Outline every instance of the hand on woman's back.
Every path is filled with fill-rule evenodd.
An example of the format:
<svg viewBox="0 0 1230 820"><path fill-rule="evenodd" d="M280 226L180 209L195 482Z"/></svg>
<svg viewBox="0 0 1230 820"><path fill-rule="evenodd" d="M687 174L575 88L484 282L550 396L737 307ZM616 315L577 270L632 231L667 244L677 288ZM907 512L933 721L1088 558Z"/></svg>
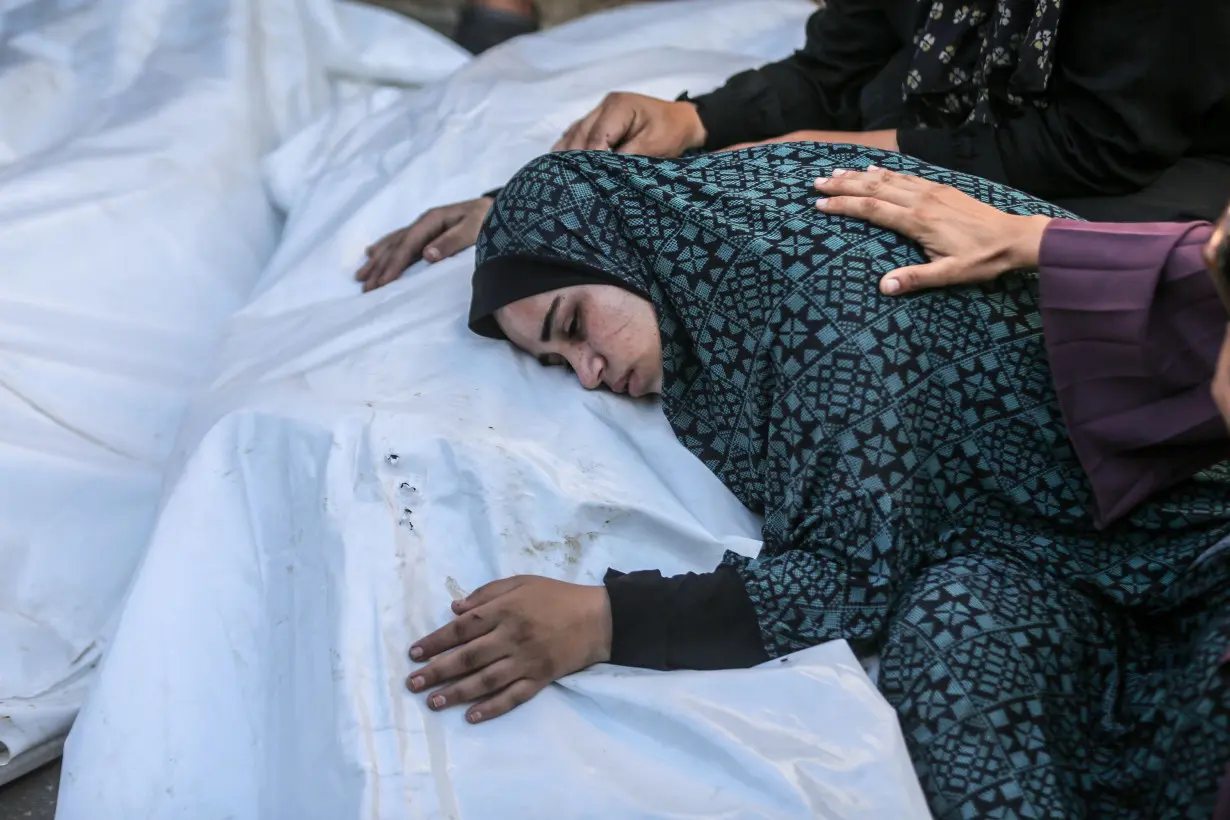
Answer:
<svg viewBox="0 0 1230 820"><path fill-rule="evenodd" d="M554 145L551 151L586 150L614 151L618 153L665 157L678 157L690 150L704 146L707 135L695 104L687 101L667 101L635 93L613 92L587 115L573 123Z"/></svg>
<svg viewBox="0 0 1230 820"><path fill-rule="evenodd" d="M408 267L423 258L435 263L475 245L483 222L493 202L488 196L431 209L408 226L390 233L366 249L367 261L357 272L354 278L362 284L365 292L385 285L397 279Z"/></svg>
<svg viewBox="0 0 1230 820"><path fill-rule="evenodd" d="M816 179L815 187L823 196L816 206L825 213L860 218L905 235L921 244L930 262L889 272L880 282L882 292L892 295L941 286L987 282L1010 270L1037 267L1042 236L1051 219L1044 216L1022 216L1007 214L954 188L918 178L869 166L868 171L835 171L832 177Z"/></svg>

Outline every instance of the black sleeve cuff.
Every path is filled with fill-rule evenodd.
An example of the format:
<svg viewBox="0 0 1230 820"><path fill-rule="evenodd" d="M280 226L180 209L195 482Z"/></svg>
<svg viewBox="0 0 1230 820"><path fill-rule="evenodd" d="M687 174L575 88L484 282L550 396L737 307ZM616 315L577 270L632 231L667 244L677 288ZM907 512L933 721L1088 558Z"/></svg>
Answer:
<svg viewBox="0 0 1230 820"><path fill-rule="evenodd" d="M706 133L705 150L715 150L746 142L757 141L781 135L787 131L775 99L775 93L760 70L749 70L732 76L722 87L696 98L680 97L694 104Z"/></svg>
<svg viewBox="0 0 1230 820"><path fill-rule="evenodd" d="M761 638L757 617L741 578L732 568L723 567L712 573L683 575L666 578L656 571L644 571L625 574L610 569L604 579L610 602L612 619L611 664L663 670L746 668L769 660Z"/></svg>
<svg viewBox="0 0 1230 820"><path fill-rule="evenodd" d="M993 132L988 128L967 126L959 129L898 129L897 134L898 146L901 152L930 163L954 170L979 176L995 182L1010 183Z"/></svg>

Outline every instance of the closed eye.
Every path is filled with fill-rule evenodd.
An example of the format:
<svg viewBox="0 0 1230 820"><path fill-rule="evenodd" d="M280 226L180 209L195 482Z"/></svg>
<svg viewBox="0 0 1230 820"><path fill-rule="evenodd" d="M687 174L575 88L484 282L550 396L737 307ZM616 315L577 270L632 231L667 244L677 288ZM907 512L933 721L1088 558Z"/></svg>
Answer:
<svg viewBox="0 0 1230 820"><path fill-rule="evenodd" d="M566 368L571 372L572 368L568 361L561 356L554 354L545 354L538 357L539 363L545 367L551 367L562 366Z"/></svg>

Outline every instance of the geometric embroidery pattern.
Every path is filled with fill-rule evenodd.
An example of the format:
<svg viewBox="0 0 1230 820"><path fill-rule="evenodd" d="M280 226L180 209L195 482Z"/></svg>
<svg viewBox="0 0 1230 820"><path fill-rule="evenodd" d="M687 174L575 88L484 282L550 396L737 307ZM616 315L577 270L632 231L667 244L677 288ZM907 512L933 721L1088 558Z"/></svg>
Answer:
<svg viewBox="0 0 1230 820"><path fill-rule="evenodd" d="M623 278L649 295L658 313L664 356L663 408L680 442L709 467L746 506L764 515L764 547L758 558L724 557L743 577L771 657L841 637L863 652L881 652L880 688L896 710L934 815L942 818L1207 817L1230 749L1230 696L1217 668L1230 639L1230 557L1195 560L1230 533L1230 470L1223 464L1140 506L1129 518L1101 532L1092 525L1090 487L1072 449L1054 392L1043 343L1036 274L1021 271L985 285L886 297L877 291L880 275L925 260L916 244L873 225L816 211L812 181L838 168L885 167L956 187L1009 213L1067 216L1063 211L1013 190L897 155L850 146L784 144L686 159L658 159L599 152L554 153L531 162L503 189L487 218L477 248L477 260L510 255L564 258Z"/></svg>

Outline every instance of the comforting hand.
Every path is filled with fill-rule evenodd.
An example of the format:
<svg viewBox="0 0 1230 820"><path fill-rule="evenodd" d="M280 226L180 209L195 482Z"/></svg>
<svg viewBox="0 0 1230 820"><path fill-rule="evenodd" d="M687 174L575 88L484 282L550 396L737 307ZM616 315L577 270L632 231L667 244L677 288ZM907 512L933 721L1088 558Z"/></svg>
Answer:
<svg viewBox="0 0 1230 820"><path fill-rule="evenodd" d="M493 202L491 198L481 197L476 199L432 209L426 212L410 225L390 233L365 250L368 260L355 276L356 280L363 283L363 291L369 291L394 281L411 265L423 258L433 263L453 255L475 244L483 222Z"/></svg>
<svg viewBox="0 0 1230 820"><path fill-rule="evenodd" d="M1008 270L1036 267L1043 234L1051 219L1045 216L1010 216L951 187L870 166L866 172L834 171L832 177L816 179L815 187L823 196L816 206L826 213L857 217L902 234L920 243L931 262L892 271L882 278L879 289L886 294L899 294L934 287L990 281Z"/></svg>
<svg viewBox="0 0 1230 820"><path fill-rule="evenodd" d="M410 652L412 660L431 662L411 674L406 685L415 693L450 682L428 696L428 705L436 710L462 703L478 701L466 714L471 724L497 717L523 703L560 677L609 659L612 630L609 599L604 587L577 585L536 576L519 576L490 583L453 605L454 621L415 643Z"/></svg>
<svg viewBox="0 0 1230 820"><path fill-rule="evenodd" d="M706 134L695 105L688 102L672 102L633 93L617 92L608 95L598 107L572 125L553 147L552 151L571 150L612 150L620 153L667 157L678 157L686 151L704 146Z"/></svg>

